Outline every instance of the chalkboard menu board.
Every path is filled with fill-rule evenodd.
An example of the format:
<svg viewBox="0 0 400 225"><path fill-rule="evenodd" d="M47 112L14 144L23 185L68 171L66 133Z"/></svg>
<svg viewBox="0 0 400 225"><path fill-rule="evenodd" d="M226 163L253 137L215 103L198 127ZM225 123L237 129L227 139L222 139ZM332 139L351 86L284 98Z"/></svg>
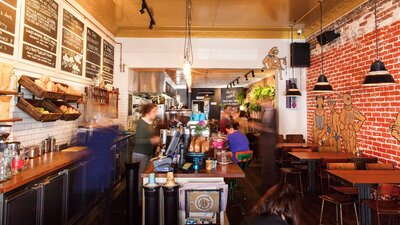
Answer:
<svg viewBox="0 0 400 225"><path fill-rule="evenodd" d="M53 0L25 0L25 25L28 25L33 28L55 39L57 38L57 32L58 28L57 24L58 20L58 4Z"/></svg>
<svg viewBox="0 0 400 225"><path fill-rule="evenodd" d="M23 41L22 58L30 61L54 68L56 67L57 38L58 24L57 26L58 16L58 4L53 0L25 0L25 18L24 22L25 24L23 34Z"/></svg>
<svg viewBox="0 0 400 225"><path fill-rule="evenodd" d="M0 53L4 53L9 55L13 55L14 49L14 45L16 21L16 9L10 6L16 7L16 0L14 1L10 0L8 1L4 1L11 5L11 6L8 5L2 2L0 2L0 41L4 42L5 43L0 43Z"/></svg>
<svg viewBox="0 0 400 225"><path fill-rule="evenodd" d="M67 72L77 75L82 75L83 55L83 46L84 42L83 37L84 24L78 19L65 9L63 11L63 18L62 41L61 64L61 70Z"/></svg>
<svg viewBox="0 0 400 225"><path fill-rule="evenodd" d="M87 28L86 56L86 60L96 65L100 66L101 60L101 37L95 32L89 28Z"/></svg>
<svg viewBox="0 0 400 225"><path fill-rule="evenodd" d="M113 79L114 57L114 46L105 40L103 42L103 77L105 81L112 84L113 83Z"/></svg>
<svg viewBox="0 0 400 225"><path fill-rule="evenodd" d="M244 88L231 88L229 89L221 89L221 96L222 104L226 105L230 105L237 106L238 104L237 97L238 93Z"/></svg>
<svg viewBox="0 0 400 225"><path fill-rule="evenodd" d="M69 12L68 11L64 9L63 12L63 27L64 27L71 31L80 37L83 37L84 29L84 23L82 22Z"/></svg>
<svg viewBox="0 0 400 225"><path fill-rule="evenodd" d="M89 62L86 62L86 69L85 73L87 78L93 78L97 76L100 72L100 69L102 69L98 66Z"/></svg>

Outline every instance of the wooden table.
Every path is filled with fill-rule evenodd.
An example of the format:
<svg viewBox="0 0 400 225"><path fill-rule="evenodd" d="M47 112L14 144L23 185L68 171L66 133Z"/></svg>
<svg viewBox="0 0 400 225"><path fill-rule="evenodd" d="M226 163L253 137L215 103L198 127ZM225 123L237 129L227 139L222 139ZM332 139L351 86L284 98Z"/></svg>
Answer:
<svg viewBox="0 0 400 225"><path fill-rule="evenodd" d="M217 164L217 165L216 169L210 170L206 170L205 166L204 164L201 170L190 173L186 173L180 170L174 172L174 177L177 178L195 178L193 177L202 178L213 178L217 177L224 178L242 178L246 177L242 169L235 163L232 163L227 165L223 165ZM150 163L150 164L142 174L141 173L142 178L146 178L148 177L150 173L154 173L154 168L152 163ZM156 173L156 178L166 178L167 173Z"/></svg>
<svg viewBox="0 0 400 225"><path fill-rule="evenodd" d="M275 147L281 149L285 151L289 151L292 148L312 148L314 152L315 151L319 151L318 150L319 145L315 143L277 143Z"/></svg>
<svg viewBox="0 0 400 225"><path fill-rule="evenodd" d="M333 175L350 183L354 186L358 187L358 197L360 202L363 200L372 198L370 197L371 186L378 184L390 183L391 184L400 184L400 170L327 170L327 172ZM371 225L371 211L369 207L364 204L360 204L360 210L361 224L366 225Z"/></svg>
<svg viewBox="0 0 400 225"><path fill-rule="evenodd" d="M308 172L309 185L308 190L311 194L315 192L315 174L316 162L320 161L324 159L349 159L357 157L353 154L349 153L343 153L321 152L289 152L289 154L303 161L307 162L308 166Z"/></svg>

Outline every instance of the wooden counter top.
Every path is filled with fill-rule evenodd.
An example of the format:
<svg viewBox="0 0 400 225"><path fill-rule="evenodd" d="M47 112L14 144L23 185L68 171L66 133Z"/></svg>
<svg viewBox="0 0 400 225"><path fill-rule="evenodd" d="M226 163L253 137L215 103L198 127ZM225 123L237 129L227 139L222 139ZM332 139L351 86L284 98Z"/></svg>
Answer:
<svg viewBox="0 0 400 225"><path fill-rule="evenodd" d="M7 181L0 184L0 193L5 193L22 186L30 182L50 174L84 158L89 155L89 151L84 147L71 147L60 152L56 152L46 153L45 155L32 159L26 160L26 168L19 173L11 177L11 179Z"/></svg>
<svg viewBox="0 0 400 225"><path fill-rule="evenodd" d="M203 165L203 168L196 172L188 173L179 170L175 172L174 173L174 177L177 178L192 178L197 177L201 178L212 177L235 178L244 178L245 176L244 172L243 171L237 164L233 163L226 165L217 164L217 165L216 169L210 170L206 170L205 165ZM151 162L149 166L146 169L141 175L142 179L144 177L148 177L150 173L154 173L153 163ZM166 177L167 173L156 173L156 177Z"/></svg>

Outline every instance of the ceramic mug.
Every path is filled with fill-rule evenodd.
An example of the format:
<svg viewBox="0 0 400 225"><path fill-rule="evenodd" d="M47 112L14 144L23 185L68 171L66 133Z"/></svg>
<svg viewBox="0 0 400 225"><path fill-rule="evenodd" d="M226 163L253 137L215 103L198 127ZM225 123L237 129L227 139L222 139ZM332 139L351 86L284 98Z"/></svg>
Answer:
<svg viewBox="0 0 400 225"><path fill-rule="evenodd" d="M8 119L9 117L10 101L12 97L13 96L7 96L3 95L1 96L0 97L0 119Z"/></svg>

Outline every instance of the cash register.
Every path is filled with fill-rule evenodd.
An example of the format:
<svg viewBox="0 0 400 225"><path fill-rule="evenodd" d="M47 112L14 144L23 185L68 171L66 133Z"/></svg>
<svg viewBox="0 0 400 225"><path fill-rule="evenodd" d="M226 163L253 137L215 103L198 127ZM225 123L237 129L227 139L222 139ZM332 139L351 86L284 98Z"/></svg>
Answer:
<svg viewBox="0 0 400 225"><path fill-rule="evenodd" d="M161 172L173 172L175 167L180 167L183 163L183 154L184 150L183 148L183 144L180 139L182 134L178 131L177 130L172 138L170 144L169 144L165 153L165 156L160 156L156 158L153 159L153 161L154 171L158 173Z"/></svg>

